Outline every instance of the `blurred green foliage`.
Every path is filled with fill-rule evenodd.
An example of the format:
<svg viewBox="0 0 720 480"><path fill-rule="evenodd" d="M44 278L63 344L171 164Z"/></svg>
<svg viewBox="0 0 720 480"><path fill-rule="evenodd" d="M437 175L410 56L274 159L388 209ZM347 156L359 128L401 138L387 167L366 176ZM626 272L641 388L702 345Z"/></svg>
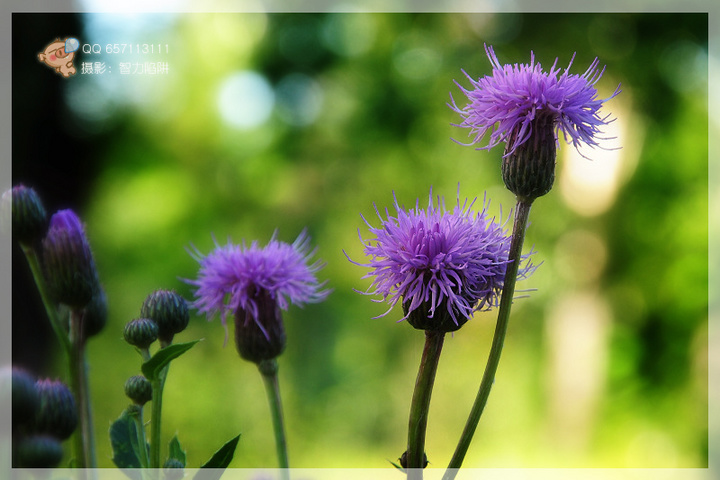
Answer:
<svg viewBox="0 0 720 480"><path fill-rule="evenodd" d="M526 242L540 268L517 288L532 290L515 304L496 383L465 464L472 467L699 467L707 465L707 218L707 14L288 14L179 14L132 17L93 13L79 17L82 43L146 42L168 46L168 54L127 57L130 62L168 62L165 75L119 75L117 59L103 54L77 61L106 61L113 73L60 79L66 131L97 154L82 205L74 205L84 217L112 312L106 331L88 345L100 464L111 467L107 428L129 402L123 395L124 380L139 371L140 358L121 340L123 324L137 316L145 296L157 288L173 288L190 300L193 292L181 279L195 277L198 265L186 251L192 244L205 253L226 239L267 242L276 229L280 240L291 242L306 226L327 266L318 276L335 290L325 303L290 309L285 316L289 344L278 363L293 467L385 467L405 450L408 409L424 337L402 322L400 309L376 320L387 308L356 292L368 288L365 271L345 259L364 260L358 233L368 236L361 214L377 226L373 203L382 211L392 205L393 191L401 204L424 203L430 190L452 204L459 188L461 198L489 196L491 213L506 218L515 202L500 180L499 148L489 152L460 145L467 133L451 125L460 119L447 107L449 92L463 105L459 84L469 86L460 69L476 78L491 72L482 44L493 44L501 63L529 62L531 49L542 65L566 65L577 51L571 71L581 75L596 55L608 68L597 86L603 99L621 82L623 92L604 107L618 121L618 138L607 142L620 165L591 213L576 206L565 187L574 181L564 166L572 147L561 145L556 188L534 204ZM206 339L172 365L165 392L164 435L178 433L191 465L199 465L226 440L243 432L232 467L275 466L271 422L260 377L254 365L241 361L218 320L195 316L177 341ZM493 330L494 312L480 314L446 341L430 412L427 450L432 466L441 467L449 460L478 387ZM254 72L255 89L247 99L226 85L237 72ZM268 112L268 119L248 128L228 122L220 113L249 114L249 123ZM605 169L602 150L589 151L591 168ZM18 169L27 183L46 172ZM37 162L16 151L13 165ZM271 110L263 110L263 92L270 91ZM27 75L51 74L38 67Z"/></svg>

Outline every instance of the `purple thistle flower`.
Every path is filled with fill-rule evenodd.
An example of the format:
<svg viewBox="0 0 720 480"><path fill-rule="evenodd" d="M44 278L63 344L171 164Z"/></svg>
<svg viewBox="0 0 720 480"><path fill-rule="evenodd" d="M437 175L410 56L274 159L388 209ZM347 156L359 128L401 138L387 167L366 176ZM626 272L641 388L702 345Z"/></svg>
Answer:
<svg viewBox="0 0 720 480"><path fill-rule="evenodd" d="M620 91L619 85L611 96L605 99L597 99L597 91L594 86L604 74L604 68L598 72L599 61L596 57L583 75L570 74L569 70L574 60L575 54L566 69L556 68L557 58L548 72L544 72L540 63L536 63L532 51L530 64L501 65L492 47L484 46L493 67L492 75L475 80L463 70L473 87L470 91L455 82L470 101L465 107L459 108L452 97L449 106L463 117L463 122L454 126L469 128L472 140L468 145L477 144L490 132L488 144L480 149L489 149L505 141L507 145L504 157L511 155L520 146L532 137L534 124L551 124L557 144L558 131L562 131L565 141L578 148L582 142L592 147L597 146L601 127L610 123L609 116L600 117L599 111L603 103L615 97Z"/></svg>
<svg viewBox="0 0 720 480"><path fill-rule="evenodd" d="M314 250L309 252L309 238L304 230L291 245L277 240L275 233L266 247L261 247L254 240L249 247L243 242L241 246L229 242L224 247L217 244L215 250L206 256L195 250L193 256L201 264L197 280L185 280L198 288L194 291L196 300L190 305L210 318L219 313L225 328L227 315L235 315L241 310L248 316L244 320L252 319L267 337L262 317L268 298L284 311L291 303L301 306L306 303L321 302L331 291L321 289L327 282L319 283L315 275L324 265L320 260L308 266L309 259L315 254Z"/></svg>
<svg viewBox="0 0 720 480"><path fill-rule="evenodd" d="M386 210L387 221L383 219L376 206L376 212L381 221L380 227L374 227L363 217L375 239L367 241L362 240L365 254L372 259L366 264L350 261L357 265L372 269L362 278L374 278L365 295L382 295L383 299L374 301L389 301L390 309L380 316L387 315L398 302L402 304L405 314L401 320L408 320L417 328L452 331L463 325L474 312L496 306L504 281L511 238L503 232L503 226L488 216L486 201L481 212L472 212L475 201L460 203L459 192L456 205L452 211L446 210L442 197L434 204L431 190L427 209L420 208L418 200L414 209L408 210L400 206L394 196L395 217ZM535 269L528 260L518 273L523 279ZM421 312L428 320L438 316L434 322L419 318L415 311Z"/></svg>

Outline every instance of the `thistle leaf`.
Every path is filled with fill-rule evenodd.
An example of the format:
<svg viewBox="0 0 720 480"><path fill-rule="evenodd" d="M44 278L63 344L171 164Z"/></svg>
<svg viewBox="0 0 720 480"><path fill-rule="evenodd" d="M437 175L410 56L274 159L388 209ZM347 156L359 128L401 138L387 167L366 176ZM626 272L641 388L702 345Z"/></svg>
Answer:
<svg viewBox="0 0 720 480"><path fill-rule="evenodd" d="M221 477L225 470L232 460L234 455L235 450L241 434L238 435L226 443L218 450L214 454L207 462L200 467L202 469L214 469L212 470L198 471L193 480L217 480Z"/></svg>
<svg viewBox="0 0 720 480"><path fill-rule="evenodd" d="M142 371L146 378L151 381L155 381L162 370L164 368L173 360L187 351L201 340L196 340L189 342L170 345L157 351L150 359L143 363L142 367Z"/></svg>

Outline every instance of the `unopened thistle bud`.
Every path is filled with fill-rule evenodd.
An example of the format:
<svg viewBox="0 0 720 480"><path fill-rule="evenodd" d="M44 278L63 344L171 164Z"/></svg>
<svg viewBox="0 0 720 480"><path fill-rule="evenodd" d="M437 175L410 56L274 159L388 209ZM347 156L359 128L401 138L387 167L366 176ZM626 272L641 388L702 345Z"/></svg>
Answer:
<svg viewBox="0 0 720 480"><path fill-rule="evenodd" d="M164 476L166 480L181 480L184 476L184 466L181 461L175 458L170 458L165 461L163 466L163 470Z"/></svg>
<svg viewBox="0 0 720 480"><path fill-rule="evenodd" d="M12 427L13 433L18 433L23 431L27 431L33 427L40 410L40 397L35 384L35 380L30 374L23 370L13 367L11 375L12 399Z"/></svg>
<svg viewBox="0 0 720 480"><path fill-rule="evenodd" d="M553 118L545 116L538 116L531 123L531 133L528 139L521 144L517 138L522 129L517 127L510 137L502 163L502 176L506 187L520 199L531 202L537 198L546 194L551 190L554 182L556 158L556 140L554 131ZM513 144L520 144L513 148Z"/></svg>
<svg viewBox="0 0 720 480"><path fill-rule="evenodd" d="M134 403L141 406L151 400L152 396L152 385L148 379L141 375L137 375L129 378L126 382L124 387L125 393Z"/></svg>
<svg viewBox="0 0 720 480"><path fill-rule="evenodd" d="M48 228L48 219L46 211L38 195L33 188L17 185L10 191L3 194L3 203L10 196L12 207L12 234L22 244L30 245L43 238Z"/></svg>
<svg viewBox="0 0 720 480"><path fill-rule="evenodd" d="M242 358L258 364L263 361L273 359L282 353L286 345L286 338L281 311L277 301L272 298L268 292L261 289L253 299L256 306L255 314L239 307L235 315L235 337L237 350Z"/></svg>
<svg viewBox="0 0 720 480"><path fill-rule="evenodd" d="M36 386L40 399L40 411L36 421L36 432L51 435L61 440L65 440L73 433L77 426L78 420L76 403L73 395L67 386L59 381L45 379L36 381Z"/></svg>
<svg viewBox="0 0 720 480"><path fill-rule="evenodd" d="M147 318L139 318L133 320L126 324L123 334L125 341L131 345L144 349L148 348L158 337L158 325L153 321Z"/></svg>
<svg viewBox="0 0 720 480"><path fill-rule="evenodd" d="M60 441L55 437L48 435L34 435L29 437L23 438L14 446L15 454L14 466L24 468L53 468L58 466L62 460L63 452Z"/></svg>
<svg viewBox="0 0 720 480"><path fill-rule="evenodd" d="M167 290L157 290L148 296L142 306L141 311L141 315L154 321L158 326L159 330L158 337L162 342L167 344L171 343L174 335L181 332L188 326L189 320L189 311L185 299L173 291Z"/></svg>
<svg viewBox="0 0 720 480"><path fill-rule="evenodd" d="M99 281L93 256L81 222L75 213L69 209L56 212L51 218L49 230L42 243L43 247L43 266L49 289L56 300L73 308L83 308L91 301L93 294L99 287Z"/></svg>

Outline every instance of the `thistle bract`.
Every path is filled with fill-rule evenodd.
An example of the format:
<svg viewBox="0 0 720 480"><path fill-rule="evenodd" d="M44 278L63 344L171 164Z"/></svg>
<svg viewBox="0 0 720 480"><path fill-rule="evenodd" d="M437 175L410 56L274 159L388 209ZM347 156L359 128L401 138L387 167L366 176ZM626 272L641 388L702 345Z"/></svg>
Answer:
<svg viewBox="0 0 720 480"><path fill-rule="evenodd" d="M38 392L40 400L40 410L36 420L36 432L51 435L61 440L67 439L73 432L78 424L78 417L75 399L72 393L66 385L59 381L45 379L36 381L36 388Z"/></svg>
<svg viewBox="0 0 720 480"><path fill-rule="evenodd" d="M170 343L175 334L179 333L187 327L189 322L189 313L188 306L184 298L179 295L175 292L170 290L156 290L147 297L141 308L141 316L153 320L158 326L158 338L165 343Z"/></svg>
<svg viewBox="0 0 720 480"><path fill-rule="evenodd" d="M141 406L151 400L152 396L152 386L149 380L145 377L141 375L136 375L129 378L128 379L125 384L124 389L126 396L132 400L136 404Z"/></svg>
<svg viewBox="0 0 720 480"><path fill-rule="evenodd" d="M124 328L123 335L126 342L141 349L147 349L158 337L159 327L153 320L146 318L138 318L127 323Z"/></svg>

